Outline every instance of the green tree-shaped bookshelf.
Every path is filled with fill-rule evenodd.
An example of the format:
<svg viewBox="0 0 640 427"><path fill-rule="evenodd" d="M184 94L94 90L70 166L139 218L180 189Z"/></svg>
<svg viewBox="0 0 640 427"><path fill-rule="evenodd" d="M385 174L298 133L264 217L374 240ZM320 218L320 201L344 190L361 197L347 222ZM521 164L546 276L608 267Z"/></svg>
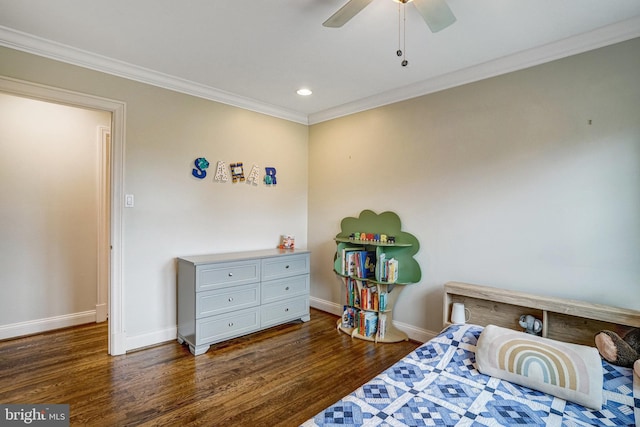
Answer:
<svg viewBox="0 0 640 427"><path fill-rule="evenodd" d="M345 312L337 324L337 328L353 337L378 342L396 342L407 340L408 336L393 325L393 308L401 290L406 286L418 283L421 278L421 268L413 256L419 251L419 243L415 236L401 230L401 222L397 214L388 211L378 214L370 210L363 210L358 217L346 217L341 222L341 231L335 238L337 249L334 260L334 272L340 277L344 291ZM370 261L375 262L375 269L369 269L369 274L363 273L364 267L359 271L349 268L349 258L352 262L357 256L368 257ZM397 260L397 280L385 280L381 259L386 260L393 259ZM356 238L362 233L373 234L378 239ZM387 236L387 241L378 236ZM370 327L361 327L366 322ZM394 237L394 241L389 241L389 237Z"/></svg>

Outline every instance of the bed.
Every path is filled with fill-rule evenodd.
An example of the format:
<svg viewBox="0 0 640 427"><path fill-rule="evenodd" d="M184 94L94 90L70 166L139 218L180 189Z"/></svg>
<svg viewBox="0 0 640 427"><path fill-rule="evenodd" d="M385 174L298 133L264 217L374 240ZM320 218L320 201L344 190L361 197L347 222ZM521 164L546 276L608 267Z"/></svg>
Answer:
<svg viewBox="0 0 640 427"><path fill-rule="evenodd" d="M515 425L538 426L632 426L640 423L640 378L631 369L613 365L597 357L597 350L583 346L593 344L593 334L602 329L610 329L622 334L631 328L640 326L640 312L577 301L543 297L489 287L449 282L445 287L444 308L445 327L443 331L370 381L305 422L303 426L510 426ZM518 319L521 314L531 314L545 321L541 338L529 336L525 338L561 346L573 346L591 353L596 352L597 359L590 359L589 365L600 383L596 391L597 407L589 408L569 400L512 382L500 377L483 374L478 369L478 359L488 357L479 351L490 348L489 332L509 335L520 329ZM468 324L450 324L448 320L453 302L463 302L471 315Z"/></svg>

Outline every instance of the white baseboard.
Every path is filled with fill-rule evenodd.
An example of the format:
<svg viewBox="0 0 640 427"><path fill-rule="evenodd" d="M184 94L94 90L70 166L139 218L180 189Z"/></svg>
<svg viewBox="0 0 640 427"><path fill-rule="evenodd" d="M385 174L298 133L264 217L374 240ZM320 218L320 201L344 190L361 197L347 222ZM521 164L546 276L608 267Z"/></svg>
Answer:
<svg viewBox="0 0 640 427"><path fill-rule="evenodd" d="M128 351L162 343L169 341L176 340L177 336L177 326L161 330L139 335L126 337L126 351Z"/></svg>
<svg viewBox="0 0 640 427"><path fill-rule="evenodd" d="M101 304L97 304L96 307L96 322L102 322L107 320L108 318L108 310L106 302Z"/></svg>
<svg viewBox="0 0 640 427"><path fill-rule="evenodd" d="M38 333L88 323L96 322L97 310L89 311L18 323L0 326L0 340ZM166 329L136 336L114 336L110 339L118 341L117 347L123 349L122 353L128 351L169 341L175 340L177 336L177 327L166 328ZM394 320L395 326L408 334L409 338L420 342L424 342L434 337L437 333ZM314 297L310 297L310 307L318 309L341 317L343 308L341 305Z"/></svg>
<svg viewBox="0 0 640 427"><path fill-rule="evenodd" d="M339 316L341 316L343 312L343 306L330 301L323 300L312 296L310 296L310 306L319 310L323 311Z"/></svg>
<svg viewBox="0 0 640 427"><path fill-rule="evenodd" d="M394 320L394 325L399 329L405 332L409 337L409 338L418 342L423 343L435 337L439 333L428 330L417 328L415 326L400 322Z"/></svg>
<svg viewBox="0 0 640 427"><path fill-rule="evenodd" d="M87 311L52 317L5 325L0 326L0 339L14 338L21 336L34 334L51 330L57 329L89 323L96 322L96 310Z"/></svg>
<svg viewBox="0 0 640 427"><path fill-rule="evenodd" d="M393 322L396 327L406 333L410 339L423 343L436 336L439 333L419 328L412 325L401 322L394 319ZM310 297L310 306L319 310L324 311L341 317L343 310L343 306L330 301L323 300L315 297Z"/></svg>

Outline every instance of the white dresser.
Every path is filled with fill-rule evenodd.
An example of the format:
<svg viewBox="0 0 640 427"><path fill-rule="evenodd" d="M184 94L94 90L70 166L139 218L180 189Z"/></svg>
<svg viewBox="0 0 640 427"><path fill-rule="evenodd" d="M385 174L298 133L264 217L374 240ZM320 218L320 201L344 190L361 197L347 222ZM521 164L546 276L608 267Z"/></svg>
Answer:
<svg viewBox="0 0 640 427"><path fill-rule="evenodd" d="M178 343L189 343L190 351L195 355L204 354L212 344L298 319L310 321L309 294L310 251L270 249L266 250L183 257L178 259Z"/></svg>

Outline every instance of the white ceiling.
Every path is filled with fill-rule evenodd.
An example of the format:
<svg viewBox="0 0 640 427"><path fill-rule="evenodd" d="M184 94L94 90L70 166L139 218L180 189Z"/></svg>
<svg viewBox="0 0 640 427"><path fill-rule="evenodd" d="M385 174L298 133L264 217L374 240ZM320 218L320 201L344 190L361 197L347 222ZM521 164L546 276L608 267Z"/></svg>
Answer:
<svg viewBox="0 0 640 427"><path fill-rule="evenodd" d="M640 0L447 0L458 22L435 34L431 32L413 6L407 5L406 50L409 66L402 67L396 53L399 35L398 4L390 0L375 0L342 28L325 28L321 24L347 0L182 0L0 0L0 45L17 49L303 123L314 123L534 65L640 36ZM299 87L309 87L314 93L309 98L295 94Z"/></svg>

